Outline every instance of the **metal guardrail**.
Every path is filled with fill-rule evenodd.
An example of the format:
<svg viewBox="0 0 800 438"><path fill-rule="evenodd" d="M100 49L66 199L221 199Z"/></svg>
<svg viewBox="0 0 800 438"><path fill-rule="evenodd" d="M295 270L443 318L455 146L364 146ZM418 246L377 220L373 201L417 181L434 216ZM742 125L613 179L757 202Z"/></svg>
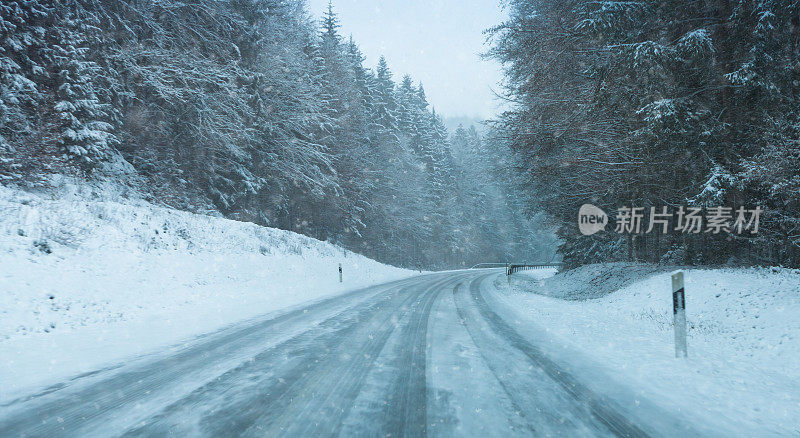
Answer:
<svg viewBox="0 0 800 438"><path fill-rule="evenodd" d="M516 272L528 270L543 269L550 267L562 268L562 263L542 263L540 264L508 264L506 271L506 275L510 275Z"/></svg>
<svg viewBox="0 0 800 438"><path fill-rule="evenodd" d="M509 263L502 263L496 262L498 263L491 262L493 263L479 263L475 265L468 269L481 269L492 268L507 267Z"/></svg>
<svg viewBox="0 0 800 438"><path fill-rule="evenodd" d="M550 267L560 268L564 265L561 263L542 263L534 264L488 262L490 263L479 263L468 269L484 269L505 267L507 276L519 271L537 269L542 269Z"/></svg>

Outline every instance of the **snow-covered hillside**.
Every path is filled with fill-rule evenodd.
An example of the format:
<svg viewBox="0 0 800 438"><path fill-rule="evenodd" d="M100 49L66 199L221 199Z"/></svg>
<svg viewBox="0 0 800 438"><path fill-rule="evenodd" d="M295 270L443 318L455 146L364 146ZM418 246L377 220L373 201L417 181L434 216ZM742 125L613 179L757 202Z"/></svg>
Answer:
<svg viewBox="0 0 800 438"><path fill-rule="evenodd" d="M147 352L233 323L359 287L409 276L412 272L384 265L327 243L290 232L219 218L182 212L135 201L117 202L91 199L84 195L45 196L0 187L0 358L0 401L24 389L90 370L106 363ZM339 284L338 264L343 266L344 282Z"/></svg>
<svg viewBox="0 0 800 438"><path fill-rule="evenodd" d="M566 272L542 281L515 275L509 285L503 277L494 283L505 292L497 296L498 303L524 332L541 340L543 350L566 363L575 374L580 375L603 394L614 395L613 381L672 412L681 412L693 423L713 428L712 434L725 435L725 431L742 436L796 435L800 428L800 271L784 269L694 269L686 271L686 299L689 359L674 358L670 272L652 274L658 267L630 264L625 266L592 265ZM629 279L639 277L622 288L598 293L603 288L597 280L609 272L627 268ZM577 300L581 289L598 298ZM607 283L619 282L619 274ZM577 288L575 293L565 293L568 288Z"/></svg>

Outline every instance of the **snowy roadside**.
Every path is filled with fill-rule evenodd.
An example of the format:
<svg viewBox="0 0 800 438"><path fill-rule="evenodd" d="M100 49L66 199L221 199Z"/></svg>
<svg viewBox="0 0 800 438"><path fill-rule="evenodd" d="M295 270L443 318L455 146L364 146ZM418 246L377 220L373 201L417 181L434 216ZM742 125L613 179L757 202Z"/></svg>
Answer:
<svg viewBox="0 0 800 438"><path fill-rule="evenodd" d="M385 265L327 243L293 233L251 224L153 206L137 200L126 203L93 200L73 195L55 199L0 186L0 403L46 385L194 337L248 319L363 287L410 276L413 272ZM343 264L344 283L338 283L338 263Z"/></svg>
<svg viewBox="0 0 800 438"><path fill-rule="evenodd" d="M626 387L629 393L686 417L692 423L721 436L731 433L742 436L798 435L800 429L800 273L796 270L774 269L714 269L686 271L686 304L689 329L689 359L674 359L670 273L654 273L654 267L645 265L634 266L630 284L611 293L598 293L602 288L589 292L598 298L578 300L580 289L565 295L572 299L562 299L569 286L577 287L591 283L605 266L595 265L542 280L518 277L509 286L502 275L493 283L501 293L490 295L493 302L522 332L538 341L541 348L597 390L613 395L615 386ZM638 399L629 407L635 411L640 404Z"/></svg>

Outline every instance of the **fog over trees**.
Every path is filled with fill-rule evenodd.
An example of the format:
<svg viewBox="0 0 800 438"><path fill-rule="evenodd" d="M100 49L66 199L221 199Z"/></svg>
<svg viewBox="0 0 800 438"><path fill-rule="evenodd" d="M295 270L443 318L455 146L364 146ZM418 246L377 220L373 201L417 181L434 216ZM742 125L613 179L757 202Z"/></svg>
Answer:
<svg viewBox="0 0 800 438"><path fill-rule="evenodd" d="M424 86L409 76L397 77L390 70L391 60L382 59L375 67L365 66L357 42L341 33L333 7L319 21L309 15L299 0L157 0L9 0L0 6L0 182L34 188L48 186L51 174L66 173L80 179L113 179L154 202L192 211L217 212L227 217L277 227L337 243L378 260L405 266L440 268L466 266L483 261L551 259L554 239L536 216L524 216L525 206L515 185L510 149L493 134L483 137L469 125L449 133L441 116L427 103Z"/></svg>

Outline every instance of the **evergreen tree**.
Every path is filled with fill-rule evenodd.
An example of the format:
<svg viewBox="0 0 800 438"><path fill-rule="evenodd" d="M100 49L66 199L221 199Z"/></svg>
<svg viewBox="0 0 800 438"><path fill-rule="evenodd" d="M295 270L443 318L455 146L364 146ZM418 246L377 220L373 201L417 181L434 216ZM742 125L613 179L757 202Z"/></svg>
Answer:
<svg viewBox="0 0 800 438"><path fill-rule="evenodd" d="M30 1L9 1L0 5L0 181L18 179L22 177L22 166L18 143L23 135L30 133L34 126L36 107L41 101L42 97L37 85L37 80L42 81L43 64L37 55L44 45L44 35L38 30L48 14L47 10L40 2ZM37 73L30 76L25 72Z"/></svg>
<svg viewBox="0 0 800 438"><path fill-rule="evenodd" d="M101 101L97 78L105 75L103 69L88 56L90 50L88 33L98 31L92 15L87 14L80 16L81 11L77 4L67 1L59 11L64 16L64 24L55 35L56 39L51 49L52 68L56 84L56 101L54 108L59 118L61 131L59 141L69 156L77 161L86 170L92 169L109 156L116 138L113 134L112 113L110 102Z"/></svg>
<svg viewBox="0 0 800 438"><path fill-rule="evenodd" d="M385 57L381 56L376 70L375 81L375 92L374 92L376 112L377 115L376 120L379 125L389 132L394 132L398 127L397 115L398 107L394 92L395 85L392 79L392 74L387 64Z"/></svg>

